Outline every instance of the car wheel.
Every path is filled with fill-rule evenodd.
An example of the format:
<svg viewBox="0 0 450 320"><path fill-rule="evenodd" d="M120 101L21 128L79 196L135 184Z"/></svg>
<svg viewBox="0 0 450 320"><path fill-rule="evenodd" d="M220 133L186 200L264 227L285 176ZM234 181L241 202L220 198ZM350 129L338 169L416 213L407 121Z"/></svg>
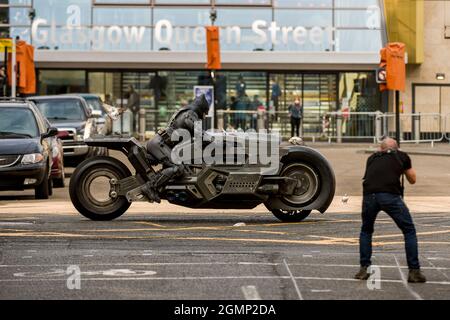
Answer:
<svg viewBox="0 0 450 320"><path fill-rule="evenodd" d="M312 210L287 210L276 209L272 210L272 212L275 217L284 222L300 222L307 218L310 214Z"/></svg>
<svg viewBox="0 0 450 320"><path fill-rule="evenodd" d="M47 168L43 181L38 185L35 188L35 199L48 199L50 195L51 191L50 188L51 184L52 183L48 181L51 180L48 176L48 168Z"/></svg>
<svg viewBox="0 0 450 320"><path fill-rule="evenodd" d="M49 176L48 182L49 196L52 196L53 194L53 178L52 180Z"/></svg>

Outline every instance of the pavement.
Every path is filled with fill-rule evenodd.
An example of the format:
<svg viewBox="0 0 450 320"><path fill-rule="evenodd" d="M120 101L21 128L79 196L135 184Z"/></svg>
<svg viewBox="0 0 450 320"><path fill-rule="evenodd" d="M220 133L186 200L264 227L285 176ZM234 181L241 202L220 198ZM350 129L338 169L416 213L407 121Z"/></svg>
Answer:
<svg viewBox="0 0 450 320"><path fill-rule="evenodd" d="M135 203L124 216L112 222L92 222L79 215L70 203L66 189L56 189L54 197L49 201L35 201L31 192L0 192L0 299L255 299L295 300L328 299L450 299L450 195L448 191L450 170L447 157L418 155L411 157L420 177L417 186L408 187L406 200L416 223L422 267L429 281L425 284L407 284L407 272L402 234L386 214L381 213L377 221L374 243L374 264L378 266L379 280L357 281L352 278L358 269L358 238L360 223L360 187L366 156L359 145L346 148L326 145L317 147L330 161L335 169L338 183L336 199L326 214L314 213L302 223L279 223L263 206L251 210L196 210L179 207L164 202L160 204Z"/></svg>

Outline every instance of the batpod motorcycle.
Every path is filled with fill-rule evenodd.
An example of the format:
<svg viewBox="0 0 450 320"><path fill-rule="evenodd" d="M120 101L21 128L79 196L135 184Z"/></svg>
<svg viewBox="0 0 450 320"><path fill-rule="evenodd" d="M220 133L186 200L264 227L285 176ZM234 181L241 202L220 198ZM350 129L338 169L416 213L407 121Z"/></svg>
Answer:
<svg viewBox="0 0 450 320"><path fill-rule="evenodd" d="M219 164L211 164L195 161L187 166L188 170L184 176L173 179L158 191L159 197L173 204L191 208L230 209L251 209L262 204L280 220L286 222L298 222L304 220L314 210L324 213L332 202L335 191L335 177L331 165L323 155L314 149L302 145L280 144L277 148L277 160L268 171L266 165L250 163L247 151L242 162L225 161ZM69 189L72 202L75 207L83 216L96 221L112 220L123 215L134 201L147 200L141 191L142 186L157 173L153 167L159 164L147 154L147 151L135 138L106 137L85 140L88 146L102 147L122 152L130 162L128 166L116 158L108 156L99 156L87 159L78 166L72 175ZM149 204L149 213L157 209L157 204ZM229 157L226 151L223 157ZM231 147L236 147L236 141ZM195 149L194 143L191 148Z"/></svg>

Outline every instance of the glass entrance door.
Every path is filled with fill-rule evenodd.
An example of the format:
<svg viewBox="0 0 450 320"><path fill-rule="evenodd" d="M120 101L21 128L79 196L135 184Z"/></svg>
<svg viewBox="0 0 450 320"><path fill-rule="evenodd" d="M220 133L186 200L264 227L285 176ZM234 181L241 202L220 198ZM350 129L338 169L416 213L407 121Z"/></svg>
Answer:
<svg viewBox="0 0 450 320"><path fill-rule="evenodd" d="M303 106L303 118L301 131L303 136L318 136L322 131L322 120L324 112L337 111L337 74L333 73L273 73L269 75L270 79L270 107L276 111L276 115L272 121L272 128L279 129L283 136L291 136L291 125L288 111L290 106L298 99Z"/></svg>

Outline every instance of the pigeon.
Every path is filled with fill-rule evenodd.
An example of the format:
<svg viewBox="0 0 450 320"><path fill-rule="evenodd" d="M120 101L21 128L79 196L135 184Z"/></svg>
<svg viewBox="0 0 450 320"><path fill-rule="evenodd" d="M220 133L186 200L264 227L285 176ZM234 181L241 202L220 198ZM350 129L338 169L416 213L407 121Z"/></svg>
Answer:
<svg viewBox="0 0 450 320"><path fill-rule="evenodd" d="M342 197L341 201L343 204L347 204L349 200L349 196L346 194Z"/></svg>

